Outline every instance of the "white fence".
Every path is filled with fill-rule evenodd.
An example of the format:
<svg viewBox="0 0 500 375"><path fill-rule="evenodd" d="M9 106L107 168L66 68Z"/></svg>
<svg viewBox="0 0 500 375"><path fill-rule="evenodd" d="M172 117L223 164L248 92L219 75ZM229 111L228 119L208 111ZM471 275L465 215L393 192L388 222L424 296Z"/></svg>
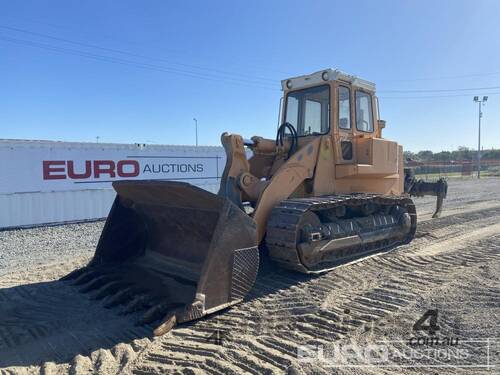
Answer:
<svg viewBox="0 0 500 375"><path fill-rule="evenodd" d="M185 181L215 193L218 189L225 162L225 155L222 147L207 147L78 143L39 141L0 140L0 159L3 163L0 167L0 228L6 228L97 219L106 217L115 196L111 182L122 179L152 179Z"/></svg>

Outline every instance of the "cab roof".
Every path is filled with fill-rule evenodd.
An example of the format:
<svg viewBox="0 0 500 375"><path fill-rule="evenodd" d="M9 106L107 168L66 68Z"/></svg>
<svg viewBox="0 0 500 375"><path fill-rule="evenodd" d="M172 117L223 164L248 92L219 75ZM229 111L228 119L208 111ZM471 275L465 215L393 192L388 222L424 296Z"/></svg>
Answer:
<svg viewBox="0 0 500 375"><path fill-rule="evenodd" d="M374 92L375 92L376 84L343 72L337 69L327 68L308 75L304 75L281 80L282 90L297 89L330 81L342 81L347 82L355 86Z"/></svg>

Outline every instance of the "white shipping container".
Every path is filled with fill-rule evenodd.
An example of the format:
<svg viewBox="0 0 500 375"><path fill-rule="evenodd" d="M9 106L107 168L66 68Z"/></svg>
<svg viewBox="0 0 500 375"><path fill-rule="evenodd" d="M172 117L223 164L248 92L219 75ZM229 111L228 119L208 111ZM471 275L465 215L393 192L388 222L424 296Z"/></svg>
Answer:
<svg viewBox="0 0 500 375"><path fill-rule="evenodd" d="M0 228L8 228L99 219L107 216L115 195L111 185L112 181L124 179L149 179L185 181L212 192L217 192L225 162L225 154L222 147L197 147L189 146L105 144L43 141L0 140L0 158L3 162L0 168Z"/></svg>

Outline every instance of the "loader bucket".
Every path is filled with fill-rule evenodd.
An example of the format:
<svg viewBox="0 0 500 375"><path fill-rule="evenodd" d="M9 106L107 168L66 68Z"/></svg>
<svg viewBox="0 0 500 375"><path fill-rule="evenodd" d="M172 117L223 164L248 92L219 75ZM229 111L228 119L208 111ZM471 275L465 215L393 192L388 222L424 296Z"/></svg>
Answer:
<svg viewBox="0 0 500 375"><path fill-rule="evenodd" d="M85 285L83 292L98 288L96 296L106 297L105 303L109 306L125 305L125 312L146 310L139 323L161 322L154 334L163 334L176 324L196 319L241 301L253 285L258 271L259 257L256 239L256 227L253 219L227 199L186 183L166 181L120 181L112 183L117 195L101 235L94 257L85 269L68 276Z"/></svg>

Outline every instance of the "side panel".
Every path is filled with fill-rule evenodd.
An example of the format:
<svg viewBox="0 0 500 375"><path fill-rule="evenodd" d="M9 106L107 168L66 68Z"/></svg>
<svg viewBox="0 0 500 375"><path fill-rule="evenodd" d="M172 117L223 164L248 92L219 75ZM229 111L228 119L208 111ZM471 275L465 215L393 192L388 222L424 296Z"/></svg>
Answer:
<svg viewBox="0 0 500 375"><path fill-rule="evenodd" d="M358 163L345 165L335 165L335 193L352 193L359 192L398 195L403 192L403 162L402 147L395 142L390 141L378 138L365 137L356 139L356 147L358 150Z"/></svg>

